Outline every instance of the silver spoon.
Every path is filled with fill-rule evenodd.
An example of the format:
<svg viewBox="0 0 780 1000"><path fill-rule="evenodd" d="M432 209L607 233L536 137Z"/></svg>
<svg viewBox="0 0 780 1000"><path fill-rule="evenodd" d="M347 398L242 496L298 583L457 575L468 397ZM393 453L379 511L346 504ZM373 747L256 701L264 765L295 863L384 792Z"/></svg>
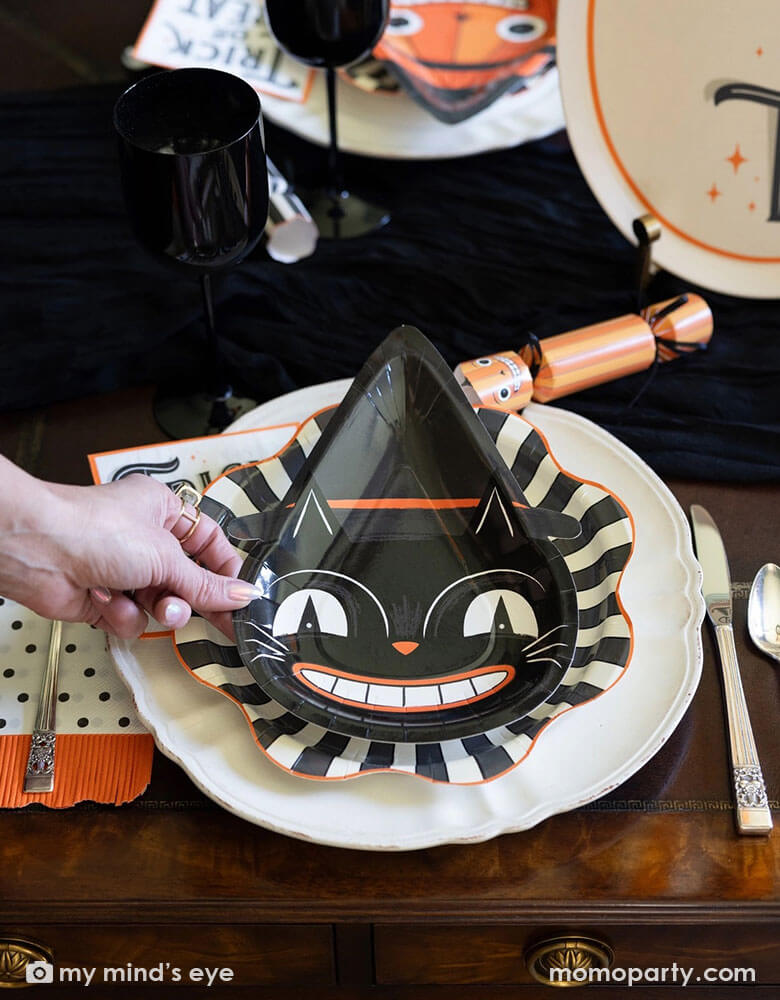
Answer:
<svg viewBox="0 0 780 1000"><path fill-rule="evenodd" d="M780 567L773 563L768 563L761 567L756 575L751 588L748 606L748 627L750 635L755 645L769 656L780 662Z"/></svg>

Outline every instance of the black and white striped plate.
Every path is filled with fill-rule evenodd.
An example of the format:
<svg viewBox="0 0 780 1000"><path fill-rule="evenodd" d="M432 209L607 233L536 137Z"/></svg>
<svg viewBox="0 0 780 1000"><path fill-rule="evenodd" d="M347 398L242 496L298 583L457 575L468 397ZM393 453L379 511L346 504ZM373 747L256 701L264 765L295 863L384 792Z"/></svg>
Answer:
<svg viewBox="0 0 780 1000"><path fill-rule="evenodd" d="M620 600L619 583L633 546L633 521L624 504L606 488L571 476L559 467L540 434L524 418L484 408L478 414L530 503L573 515L582 524L582 534L574 540L557 542L576 585L579 619L577 650L560 686L546 703L514 722L469 738L425 743L390 743L342 736L300 719L268 697L242 664L237 648L202 619L195 618L174 636L175 648L180 661L199 682L215 689L239 705L259 748L275 764L297 775L313 779L343 779L380 771L400 771L440 782L471 784L492 780L519 764L530 752L541 732L559 715L599 696L621 678L630 660L633 641L631 625ZM256 513L283 497L336 407L319 412L304 422L294 440L277 456L249 466L237 468L211 483L204 497L203 510L224 526L232 517Z"/></svg>

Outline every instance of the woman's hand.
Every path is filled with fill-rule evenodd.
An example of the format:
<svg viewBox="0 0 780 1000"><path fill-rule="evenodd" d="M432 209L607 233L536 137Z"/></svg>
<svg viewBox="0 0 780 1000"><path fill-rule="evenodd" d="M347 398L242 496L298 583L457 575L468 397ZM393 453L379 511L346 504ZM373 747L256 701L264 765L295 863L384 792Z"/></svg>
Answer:
<svg viewBox="0 0 780 1000"><path fill-rule="evenodd" d="M192 529L193 509L186 505L188 516L182 516L182 502L168 487L139 474L109 485L76 487L41 482L0 458L0 593L51 619L88 622L125 639L139 635L147 626L147 612L167 627L181 628L195 609L232 638L231 612L260 595L251 584L234 578L242 562L218 526L204 514L183 545L179 540Z"/></svg>

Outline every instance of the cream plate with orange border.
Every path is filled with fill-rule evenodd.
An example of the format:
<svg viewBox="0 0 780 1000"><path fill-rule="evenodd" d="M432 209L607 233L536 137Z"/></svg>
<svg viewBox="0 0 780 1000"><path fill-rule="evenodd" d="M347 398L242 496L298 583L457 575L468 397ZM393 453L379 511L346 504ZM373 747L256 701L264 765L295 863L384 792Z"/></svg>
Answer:
<svg viewBox="0 0 780 1000"><path fill-rule="evenodd" d="M724 0L560 0L558 18L558 60L568 133L582 171L607 214L631 243L633 219L651 212L664 228L653 250L655 262L671 272L710 289L749 297L772 298L780 296L780 81L777 71L780 48L780 6L776 0L750 0L742 5Z"/></svg>

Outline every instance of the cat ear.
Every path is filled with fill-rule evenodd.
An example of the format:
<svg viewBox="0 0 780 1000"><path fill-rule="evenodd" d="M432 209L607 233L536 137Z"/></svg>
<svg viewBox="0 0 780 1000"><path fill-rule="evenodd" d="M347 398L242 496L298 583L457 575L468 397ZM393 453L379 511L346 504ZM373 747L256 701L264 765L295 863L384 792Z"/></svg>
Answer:
<svg viewBox="0 0 780 1000"><path fill-rule="evenodd" d="M510 505L500 494L498 488L495 483L491 483L481 501L472 520L473 534L491 537L503 537L514 538L518 533L519 528Z"/></svg>
<svg viewBox="0 0 780 1000"><path fill-rule="evenodd" d="M232 541L239 544L256 541L295 541L300 536L307 539L335 537L340 530L340 525L334 516L329 504L313 481L309 480L301 492L299 499L292 504L278 505L268 512L234 518L227 526L227 534Z"/></svg>
<svg viewBox="0 0 780 1000"><path fill-rule="evenodd" d="M339 526L327 501L312 480L302 492L293 510L291 518L287 520L285 534L294 540L301 534L305 537L327 534L334 538L338 532Z"/></svg>
<svg viewBox="0 0 780 1000"><path fill-rule="evenodd" d="M500 492L496 484L491 482L476 511L472 523L474 533L498 537L516 538L520 530L526 535L535 538L575 538L581 533L581 526L576 519L568 515L543 508L517 507L510 503Z"/></svg>

